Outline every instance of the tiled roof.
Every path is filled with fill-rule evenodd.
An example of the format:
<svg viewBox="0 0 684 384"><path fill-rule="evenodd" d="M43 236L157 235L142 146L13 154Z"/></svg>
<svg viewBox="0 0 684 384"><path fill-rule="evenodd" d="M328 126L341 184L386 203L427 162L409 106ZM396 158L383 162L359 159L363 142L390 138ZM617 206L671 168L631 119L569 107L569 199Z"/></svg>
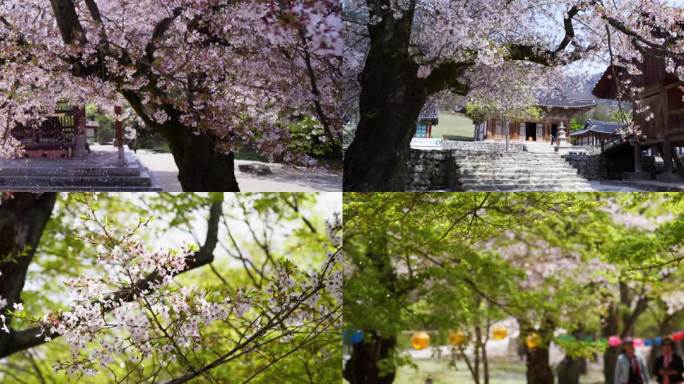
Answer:
<svg viewBox="0 0 684 384"><path fill-rule="evenodd" d="M595 101L591 100L570 99L556 98L539 98L537 102L539 107L558 108L583 108L592 107L596 105Z"/></svg>
<svg viewBox="0 0 684 384"><path fill-rule="evenodd" d="M597 120L593 120L589 119L585 124L584 129L570 133L570 136L578 136L589 132L593 132L607 134L615 134L617 130L623 128L625 124L617 122L609 122Z"/></svg>
<svg viewBox="0 0 684 384"><path fill-rule="evenodd" d="M430 123L436 125L438 121L439 115L439 110L437 105L435 102L429 101L423 107L421 111L419 116L418 121L422 123Z"/></svg>

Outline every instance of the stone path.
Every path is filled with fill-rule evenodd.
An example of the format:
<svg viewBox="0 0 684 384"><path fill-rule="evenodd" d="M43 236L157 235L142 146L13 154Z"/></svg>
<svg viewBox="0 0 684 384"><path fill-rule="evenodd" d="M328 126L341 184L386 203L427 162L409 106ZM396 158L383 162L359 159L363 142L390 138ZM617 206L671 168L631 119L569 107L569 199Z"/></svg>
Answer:
<svg viewBox="0 0 684 384"><path fill-rule="evenodd" d="M302 192L323 191L338 192L342 190L342 174L325 170L294 167L278 164L236 160L236 175L242 192ZM137 152L137 157L155 176L164 191L175 192L183 191L177 179L178 170L171 154L150 152L141 150ZM260 164L267 165L272 171L272 175L258 176L238 171L237 166L241 164Z"/></svg>

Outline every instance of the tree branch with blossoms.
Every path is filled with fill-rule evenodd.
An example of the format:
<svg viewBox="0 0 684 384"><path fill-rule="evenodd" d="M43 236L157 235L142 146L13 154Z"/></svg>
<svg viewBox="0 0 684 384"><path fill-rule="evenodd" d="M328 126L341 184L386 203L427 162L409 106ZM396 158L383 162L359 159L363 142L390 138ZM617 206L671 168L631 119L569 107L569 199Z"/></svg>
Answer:
<svg viewBox="0 0 684 384"><path fill-rule="evenodd" d="M134 282L130 282L130 285L108 295L105 301L128 302L135 300L138 293L152 288L160 284L162 280L203 266L212 262L214 258L213 253L218 240L218 225L222 212L222 198L212 204L210 210L210 216L208 220L208 228L204 244L194 253L187 255L182 269L174 270L174 274L170 276L162 276L156 270ZM0 354L0 358L5 357L22 350L32 348L61 335L57 332L50 332L44 337L37 337L45 334L45 324L34 328L17 331L8 328L9 340ZM94 211L91 211L91 217L103 230L111 244L116 244L115 239L108 234L103 223L99 220ZM13 276L22 277L18 273Z"/></svg>
<svg viewBox="0 0 684 384"><path fill-rule="evenodd" d="M0 333L0 337L8 332L16 342L3 356L50 341L55 337L61 337L71 347L71 358L61 360L58 367L72 377L107 375L117 382L137 377L143 381L182 383L199 376L210 382L218 382L214 368L258 353L262 362L247 378L247 382L289 356L319 343L321 336L336 337L341 315L342 277L340 269L341 223L338 216L329 223L327 239L318 245L327 252L320 267L304 271L285 259L273 259L263 281L264 287L245 285L238 289L228 286L205 289L186 286L174 277L212 262L224 214L223 198L216 198L209 206L206 237L203 246L189 246L179 250L152 251L135 239L135 233L147 227L147 220L130 230L114 232L108 228L109 220L101 220L94 209L87 211L94 233L84 236L97 251L99 271L68 280L67 287L74 300L68 311L48 313L39 319L29 315L22 305L16 305L6 312L23 323L35 323L36 327L17 332L6 327ZM124 377L116 367L119 359L130 363ZM286 351L269 352L274 345L281 349L288 347ZM314 227L312 238L321 239ZM210 349L212 357L202 355ZM296 199L293 211L298 210Z"/></svg>

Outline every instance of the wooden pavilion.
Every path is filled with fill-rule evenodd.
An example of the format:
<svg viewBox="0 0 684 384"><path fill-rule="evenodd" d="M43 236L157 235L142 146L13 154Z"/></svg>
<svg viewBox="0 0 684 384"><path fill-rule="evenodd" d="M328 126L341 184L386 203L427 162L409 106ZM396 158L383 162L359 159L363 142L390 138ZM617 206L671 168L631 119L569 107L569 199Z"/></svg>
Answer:
<svg viewBox="0 0 684 384"><path fill-rule="evenodd" d="M581 130L569 133L572 144L582 146L589 146L600 147L604 144L620 137L618 131L624 128L625 124L617 122L611 122L588 119Z"/></svg>
<svg viewBox="0 0 684 384"><path fill-rule="evenodd" d="M641 71L641 75L630 75L625 68L620 66L611 66L607 68L602 77L593 89L593 94L597 97L604 99L610 99L627 98L618 91L623 89L628 80L631 87L638 87L640 91L633 101L636 105L634 109L641 110L647 108L646 112L634 114L634 122L642 134L638 137L629 138L631 144L634 148L634 174L625 176L632 178L650 178L650 175L644 173L641 168L642 150L651 147L658 151L663 159L663 173L657 178L664 181L680 180L673 172L673 161L677 162L679 171L684 170L674 148L684 146L684 83L674 74L668 73L664 60L649 58L642 63L637 64L637 68ZM679 65L684 65L682 61Z"/></svg>

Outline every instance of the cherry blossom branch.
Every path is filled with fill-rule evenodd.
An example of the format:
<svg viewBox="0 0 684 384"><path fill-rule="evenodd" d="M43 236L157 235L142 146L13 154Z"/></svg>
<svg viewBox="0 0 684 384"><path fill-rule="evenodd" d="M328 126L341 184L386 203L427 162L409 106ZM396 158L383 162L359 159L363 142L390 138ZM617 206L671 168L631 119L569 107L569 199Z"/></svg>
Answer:
<svg viewBox="0 0 684 384"><path fill-rule="evenodd" d="M200 267L208 264L212 262L214 258L214 250L218 241L218 235L219 221L222 215L222 199L212 203L208 220L208 227L206 237L204 243L197 252L187 258L186 265L184 269L174 274L174 276ZM41 325L36 327L19 331L10 328L9 336L0 331L0 341L4 337L8 339L7 342L0 344L0 358L5 357L17 352L38 346L48 341L45 337L39 337L45 333L45 326ZM161 281L162 277L159 273L155 272L126 288L109 295L108 300L118 302L118 301L127 302L133 301L138 293L150 289ZM61 336L58 332L49 332L47 339L51 339ZM114 308L106 306L105 311L109 311Z"/></svg>

